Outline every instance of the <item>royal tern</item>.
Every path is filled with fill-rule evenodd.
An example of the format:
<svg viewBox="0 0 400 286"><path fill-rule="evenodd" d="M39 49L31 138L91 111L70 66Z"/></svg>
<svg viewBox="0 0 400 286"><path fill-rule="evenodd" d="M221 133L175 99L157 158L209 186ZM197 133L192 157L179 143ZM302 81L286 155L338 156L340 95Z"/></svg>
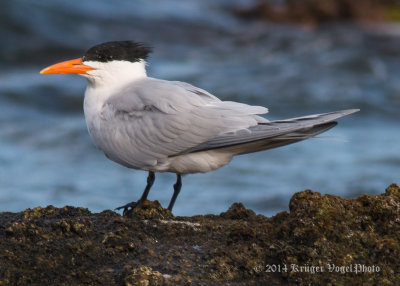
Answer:
<svg viewBox="0 0 400 286"><path fill-rule="evenodd" d="M229 101L222 101L206 91L184 82L163 80L148 77L146 73L146 60L152 49L144 44L130 41L115 41L99 44L89 49L82 58L62 62L43 69L41 74L62 73L72 73L87 77L88 83L84 100L84 110L87 127L94 144L110 159L126 167L148 171L147 185L140 199L136 202L130 203L116 209L124 209L124 213L144 202L155 179L155 172L172 172L178 176L168 208L171 211L181 188L181 175L186 174L211 171L228 164L235 155L245 154L282 146L313 137L331 128L338 123L333 120L358 111L358 108L276 121L270 121L258 115L268 113L268 108Z"/></svg>

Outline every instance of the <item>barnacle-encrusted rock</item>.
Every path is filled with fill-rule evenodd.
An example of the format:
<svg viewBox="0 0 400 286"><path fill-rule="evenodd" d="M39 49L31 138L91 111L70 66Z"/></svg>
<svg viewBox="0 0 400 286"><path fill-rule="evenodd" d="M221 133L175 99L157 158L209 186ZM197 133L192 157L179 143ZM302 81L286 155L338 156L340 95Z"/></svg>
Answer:
<svg viewBox="0 0 400 286"><path fill-rule="evenodd" d="M266 0L258 0L252 7L233 9L234 13L239 17L247 19L253 19L264 20L272 22L297 22L309 24L319 24L327 22L340 21L362 21L367 22L390 21L400 21L400 1L392 0L301 0L303 1L295 0L276 1Z"/></svg>
<svg viewBox="0 0 400 286"><path fill-rule="evenodd" d="M290 202L290 212L281 212L271 218L258 215L237 202L220 215L211 215L187 217L175 217L156 202L147 202L124 217L110 210L94 214L83 208L68 207L60 208L52 207L28 209L19 213L0 213L0 285L206 285L316 285L320 284L343 285L400 285L400 187L392 183L385 193L377 196L363 195L356 199L345 199L308 190L294 194Z"/></svg>

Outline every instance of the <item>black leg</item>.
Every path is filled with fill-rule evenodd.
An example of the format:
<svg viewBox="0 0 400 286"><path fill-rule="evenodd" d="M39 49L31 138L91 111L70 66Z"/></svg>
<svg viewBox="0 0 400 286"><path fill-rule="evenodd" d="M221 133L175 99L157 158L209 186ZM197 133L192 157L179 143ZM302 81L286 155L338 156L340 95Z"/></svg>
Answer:
<svg viewBox="0 0 400 286"><path fill-rule="evenodd" d="M168 207L168 210L172 211L172 209L176 200L176 199L179 194L182 184L181 179L181 175L179 174L177 174L177 180L175 184L174 185L174 192Z"/></svg>
<svg viewBox="0 0 400 286"><path fill-rule="evenodd" d="M154 172L150 171L148 176L147 179L147 184L145 189L141 197L138 202L138 203L142 203L146 200L150 190L153 184L155 179L155 175Z"/></svg>
<svg viewBox="0 0 400 286"><path fill-rule="evenodd" d="M147 184L145 189L140 199L136 202L132 202L120 207L116 208L116 210L124 209L123 214L127 214L125 213L130 209L132 209L140 205L146 200L150 190L153 184L155 179L155 175L154 172L150 171L149 172L147 179Z"/></svg>

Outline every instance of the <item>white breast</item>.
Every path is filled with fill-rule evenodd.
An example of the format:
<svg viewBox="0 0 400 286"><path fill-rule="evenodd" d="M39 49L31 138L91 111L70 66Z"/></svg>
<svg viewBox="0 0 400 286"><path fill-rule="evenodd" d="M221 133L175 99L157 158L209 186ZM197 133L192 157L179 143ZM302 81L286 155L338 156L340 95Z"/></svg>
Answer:
<svg viewBox="0 0 400 286"><path fill-rule="evenodd" d="M98 148L103 151L104 139L105 134L104 134L101 111L104 104L105 99L99 91L92 88L89 85L85 93L84 104L84 110L85 118L88 130L93 142L96 146Z"/></svg>
<svg viewBox="0 0 400 286"><path fill-rule="evenodd" d="M88 131L95 146L105 154L109 159L129 168L148 170L156 170L153 169L157 162L155 159L137 161L134 154L138 152L137 147L131 139L135 134L128 134L121 126L115 116L115 112L106 105L106 100L113 94L116 92L115 86L112 90L105 88L93 88L89 85L85 93L84 108L85 117Z"/></svg>

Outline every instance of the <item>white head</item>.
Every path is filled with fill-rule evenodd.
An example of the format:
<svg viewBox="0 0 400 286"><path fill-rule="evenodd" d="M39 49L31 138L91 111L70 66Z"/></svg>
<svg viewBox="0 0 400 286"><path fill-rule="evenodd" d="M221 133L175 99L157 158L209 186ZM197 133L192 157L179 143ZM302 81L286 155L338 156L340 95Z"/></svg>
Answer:
<svg viewBox="0 0 400 286"><path fill-rule="evenodd" d="M98 87L122 84L135 79L147 76L145 68L146 64L145 60L152 49L144 44L130 41L115 41L113 42L108 42L97 45L89 49L82 58L66 61L47 67L41 71L42 74L53 73L75 73L87 78L91 87Z"/></svg>

